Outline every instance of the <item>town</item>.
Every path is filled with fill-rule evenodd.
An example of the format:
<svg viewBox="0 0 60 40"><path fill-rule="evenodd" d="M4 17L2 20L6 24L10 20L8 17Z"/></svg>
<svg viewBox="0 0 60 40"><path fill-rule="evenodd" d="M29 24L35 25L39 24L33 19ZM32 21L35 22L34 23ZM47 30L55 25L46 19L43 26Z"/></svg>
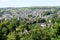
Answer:
<svg viewBox="0 0 60 40"><path fill-rule="evenodd" d="M24 19L22 18L28 18L30 16L29 20L31 17L32 19L37 17L38 18L43 18L47 19L52 16L50 15L54 13L52 13L50 12L55 12L55 15L56 13L59 17L59 13L60 13L58 8L53 8L55 7L49 8L38 8L40 7L35 8L31 7L33 8L13 8L9 9L11 8L6 8L0 9L1 10L0 13L0 22L3 20L9 20L14 17L16 17L19 21L20 18ZM57 11L58 12L56 12L56 11Z"/></svg>
<svg viewBox="0 0 60 40"><path fill-rule="evenodd" d="M23 7L19 8L0 8L0 39L3 40L31 40L29 39L34 40L57 40L58 39L59 40L60 38L60 7Z"/></svg>

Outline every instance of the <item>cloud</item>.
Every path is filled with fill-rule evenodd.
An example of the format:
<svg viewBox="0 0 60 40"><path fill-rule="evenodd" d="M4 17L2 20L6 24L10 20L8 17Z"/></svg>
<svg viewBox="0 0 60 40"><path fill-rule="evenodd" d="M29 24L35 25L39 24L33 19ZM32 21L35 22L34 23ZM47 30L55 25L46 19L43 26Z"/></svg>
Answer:
<svg viewBox="0 0 60 40"><path fill-rule="evenodd" d="M0 7L23 7L26 6L24 7L31 6L60 6L60 0L0 0Z"/></svg>
<svg viewBox="0 0 60 40"><path fill-rule="evenodd" d="M11 0L0 0L0 2L4 3L5 2L9 2Z"/></svg>

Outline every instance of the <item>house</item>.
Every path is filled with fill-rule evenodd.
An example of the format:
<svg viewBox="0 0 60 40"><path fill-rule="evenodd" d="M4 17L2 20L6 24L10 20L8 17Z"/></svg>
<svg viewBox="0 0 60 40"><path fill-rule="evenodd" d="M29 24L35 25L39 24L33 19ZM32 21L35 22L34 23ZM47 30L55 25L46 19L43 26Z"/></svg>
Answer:
<svg viewBox="0 0 60 40"><path fill-rule="evenodd" d="M45 27L46 25L46 23L41 23L41 27Z"/></svg>
<svg viewBox="0 0 60 40"><path fill-rule="evenodd" d="M5 19L3 20L11 20L9 19L13 18L13 16L9 14L4 14L1 16Z"/></svg>

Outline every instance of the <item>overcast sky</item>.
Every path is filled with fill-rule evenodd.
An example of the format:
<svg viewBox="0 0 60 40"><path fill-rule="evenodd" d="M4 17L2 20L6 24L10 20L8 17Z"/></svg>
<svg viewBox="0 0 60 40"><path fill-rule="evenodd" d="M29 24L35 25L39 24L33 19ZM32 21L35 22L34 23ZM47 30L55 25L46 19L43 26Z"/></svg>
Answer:
<svg viewBox="0 0 60 40"><path fill-rule="evenodd" d="M0 7L23 7L36 6L60 6L60 0L0 0Z"/></svg>

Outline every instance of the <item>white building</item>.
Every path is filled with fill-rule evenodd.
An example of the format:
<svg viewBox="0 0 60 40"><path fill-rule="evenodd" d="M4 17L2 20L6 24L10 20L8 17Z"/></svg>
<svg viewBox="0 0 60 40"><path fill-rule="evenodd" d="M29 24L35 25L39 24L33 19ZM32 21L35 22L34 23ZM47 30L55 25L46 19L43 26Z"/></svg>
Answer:
<svg viewBox="0 0 60 40"><path fill-rule="evenodd" d="M13 18L13 16L9 14L3 14L2 17L6 20L11 20L9 19Z"/></svg>
<svg viewBox="0 0 60 40"><path fill-rule="evenodd" d="M45 23L41 23L41 27L45 27L47 25Z"/></svg>

